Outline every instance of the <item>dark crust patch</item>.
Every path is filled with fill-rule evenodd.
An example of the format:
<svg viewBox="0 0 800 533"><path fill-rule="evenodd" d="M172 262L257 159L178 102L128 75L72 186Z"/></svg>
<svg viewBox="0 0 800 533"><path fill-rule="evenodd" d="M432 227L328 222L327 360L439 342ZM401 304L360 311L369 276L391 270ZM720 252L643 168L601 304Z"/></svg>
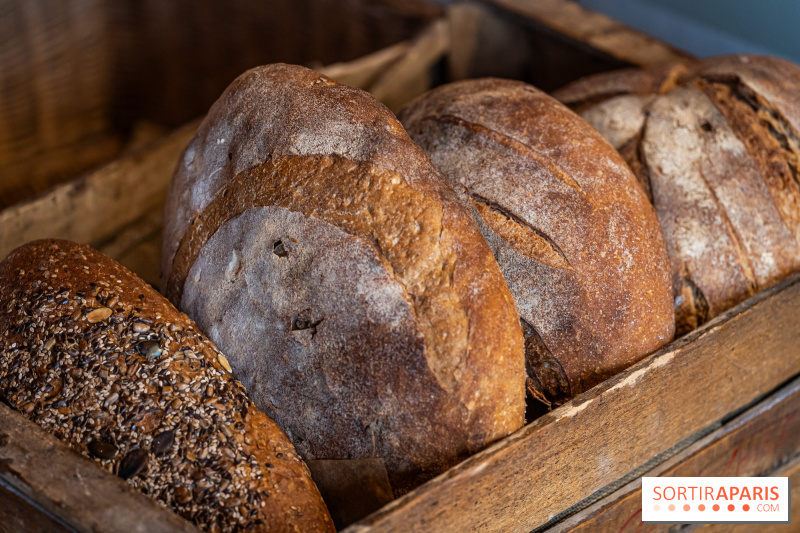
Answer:
<svg viewBox="0 0 800 533"><path fill-rule="evenodd" d="M526 371L531 380L528 385L547 399L548 403L557 406L563 404L572 396L568 379L563 369L547 347L538 332L527 322L521 319L521 324L525 341L526 365ZM539 395L533 392L534 397Z"/></svg>
<svg viewBox="0 0 800 533"><path fill-rule="evenodd" d="M698 79L697 84L721 112L730 126L745 146L748 152L757 165L772 196L774 204L786 226L795 234L800 225L800 178L798 167L800 163L800 137L791 125L776 108L742 82L736 75L707 75Z"/></svg>
<svg viewBox="0 0 800 533"><path fill-rule="evenodd" d="M676 300L680 302L676 310L676 337L679 337L695 329L709 320L710 309L709 304L704 294L690 278L684 275L680 277L680 280L675 282L676 294Z"/></svg>
<svg viewBox="0 0 800 533"><path fill-rule="evenodd" d="M196 328L195 324L129 271L86 246L64 241L36 241L14 251L0 265L0 390L11 406L100 466L121 476L137 489L208 531L264 531L287 526L314 531L332 531L330 518L306 468L282 431L251 403L242 385L224 370L224 356ZM158 343L161 352L150 360L139 352L140 343ZM293 505L305 519L285 508Z"/></svg>

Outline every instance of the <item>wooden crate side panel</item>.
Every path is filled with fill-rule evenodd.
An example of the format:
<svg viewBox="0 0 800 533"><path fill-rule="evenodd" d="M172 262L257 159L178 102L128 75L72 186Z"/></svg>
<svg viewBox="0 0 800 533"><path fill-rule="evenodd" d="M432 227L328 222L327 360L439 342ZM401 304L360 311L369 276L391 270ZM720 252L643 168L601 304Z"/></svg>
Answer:
<svg viewBox="0 0 800 533"><path fill-rule="evenodd" d="M454 4L447 12L451 23L452 45L448 60L451 79L460 79L491 76L523 80L547 91L551 91L581 77L600 72L634 66L645 68L666 63L692 63L693 57L602 15L588 10L573 2L562 0L485 0Z"/></svg>
<svg viewBox="0 0 800 533"><path fill-rule="evenodd" d="M528 531L544 525L564 510L578 504L647 463L651 459L780 386L788 377L800 374L800 321L796 320L797 303L800 299L800 273L757 295L685 337L468 460L350 528L349 532L380 531L413 531L421 528L490 531Z"/></svg>
<svg viewBox="0 0 800 533"><path fill-rule="evenodd" d="M678 477L697 476L761 476L770 475L783 465L800 456L800 378L788 385L653 470L641 475ZM627 486L546 531L556 533L571 531L577 533L606 532L621 533L639 531L653 532L670 531L675 526L666 524L643 524L641 520L641 477Z"/></svg>

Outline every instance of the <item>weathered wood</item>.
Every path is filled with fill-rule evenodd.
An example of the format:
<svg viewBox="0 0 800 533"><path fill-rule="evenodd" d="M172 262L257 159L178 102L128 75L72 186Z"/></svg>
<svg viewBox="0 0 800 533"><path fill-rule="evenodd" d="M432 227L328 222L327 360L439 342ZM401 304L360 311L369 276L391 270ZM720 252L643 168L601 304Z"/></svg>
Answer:
<svg viewBox="0 0 800 533"><path fill-rule="evenodd" d="M39 508L18 496L0 481L0 533L17 533L25 531L38 531L52 533L71 532L68 526L58 521Z"/></svg>
<svg viewBox="0 0 800 533"><path fill-rule="evenodd" d="M539 23L558 34L572 39L624 62L641 67L646 67L666 63L689 63L694 60L692 56L655 38L631 28L602 14L587 9L574 2L566 0L488 0L491 2L525 18Z"/></svg>
<svg viewBox="0 0 800 533"><path fill-rule="evenodd" d="M759 476L772 475L776 468L800 455L800 379L796 379L791 383L650 471L640 474L644 476L686 477L691 476ZM556 533L571 531L578 533L601 532L668 531L674 527L668 524L653 524L643 525L641 519L641 476L629 484L551 528L545 531Z"/></svg>
<svg viewBox="0 0 800 533"><path fill-rule="evenodd" d="M361 88L369 87L391 65L405 55L410 45L409 42L404 41L383 49L363 57L349 62L337 63L315 69L320 72L343 84Z"/></svg>
<svg viewBox="0 0 800 533"><path fill-rule="evenodd" d="M443 19L430 24L418 37L411 41L405 55L386 70L368 89L375 97L394 111L398 111L401 107L420 94L431 88L430 68L443 59L450 45L449 36L449 23Z"/></svg>
<svg viewBox="0 0 800 533"><path fill-rule="evenodd" d="M152 209L151 213L146 214L119 231L108 240L96 245L98 250L121 263L144 280L155 287L159 286L160 278L161 236L163 225L163 198L161 204Z"/></svg>
<svg viewBox="0 0 800 533"><path fill-rule="evenodd" d="M92 533L107 533L198 532L194 526L135 490L121 479L108 473L90 461L79 456L56 438L4 404L0 404L0 510L0 517L5 518L0 531L9 524L20 525L14 531L57 531L62 530Z"/></svg>
<svg viewBox="0 0 800 533"><path fill-rule="evenodd" d="M530 531L646 464L653 458L778 387L788 377L800 374L800 321L795 320L800 293L800 272L755 296L702 327L475 456L348 529L351 533L360 532L431 530Z"/></svg>

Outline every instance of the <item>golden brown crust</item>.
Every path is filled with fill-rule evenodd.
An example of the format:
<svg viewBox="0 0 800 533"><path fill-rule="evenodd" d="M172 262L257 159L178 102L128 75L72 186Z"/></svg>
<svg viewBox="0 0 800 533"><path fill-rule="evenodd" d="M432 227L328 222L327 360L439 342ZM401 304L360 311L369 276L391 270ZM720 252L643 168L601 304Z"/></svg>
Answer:
<svg viewBox="0 0 800 533"><path fill-rule="evenodd" d="M64 241L42 240L17 248L0 265L0 398L106 469L127 479L132 485L208 531L334 531L331 519L307 469L282 431L249 400L243 387L226 371L227 360L196 328L193 322L143 281L112 260L86 246Z"/></svg>
<svg viewBox="0 0 800 533"><path fill-rule="evenodd" d="M524 418L524 369L522 336L512 299L498 267L470 215L390 112L366 93L339 85L311 70L273 64L245 74L219 99L190 146L191 162L178 165L166 215L179 238L172 246L167 232L164 255L173 254L174 261L165 265L165 293L204 326L226 353L256 402L285 429L305 459L383 458L395 493L402 493L521 426ZM205 196L191 222L180 220L186 211L185 198ZM216 139L231 138L220 170L214 170ZM249 168L235 169L240 161L254 162ZM225 316L230 327L216 325L220 316Z"/></svg>
<svg viewBox="0 0 800 533"><path fill-rule="evenodd" d="M800 182L798 178L800 107L800 68L788 62L764 56L733 55L709 58L676 78L677 82L638 98L638 106L604 98L605 90L593 96L590 90L595 81L591 76L577 85L586 89L582 97L599 103L582 106L581 115L610 140L652 190L652 199L667 238L673 273L678 334L683 334L800 267ZM619 78L627 79L629 74L620 70ZM576 89L564 91L568 98Z"/></svg>
<svg viewBox="0 0 800 533"><path fill-rule="evenodd" d="M440 87L413 101L400 115L412 138L427 150L432 160L473 203L482 229L512 290L521 317L537 337L528 336L527 362L547 394L558 402L565 397L561 370L569 381L569 394L577 394L670 341L673 331L670 278L664 242L653 211L629 170L612 147L571 111L543 93L523 83L492 79L459 82Z"/></svg>

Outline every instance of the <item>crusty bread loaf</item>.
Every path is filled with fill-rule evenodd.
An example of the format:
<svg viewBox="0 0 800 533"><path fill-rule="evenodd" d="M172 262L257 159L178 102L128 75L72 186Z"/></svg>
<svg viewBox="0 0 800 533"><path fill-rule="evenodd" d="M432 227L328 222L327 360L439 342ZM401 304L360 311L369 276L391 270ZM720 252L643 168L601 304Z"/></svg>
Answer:
<svg viewBox="0 0 800 533"><path fill-rule="evenodd" d="M672 266L678 334L683 334L800 267L800 188L798 180L800 109L800 66L770 57L738 55L706 59L681 76L676 84L645 95L630 71L604 75L617 78L618 95L592 94L593 78L584 79L555 93L558 98L581 111L581 115L613 143L652 191L652 200L665 233ZM620 106L623 99L631 105Z"/></svg>
<svg viewBox="0 0 800 533"><path fill-rule="evenodd" d="M333 531L333 524L308 470L277 425L251 403L242 385L231 377L226 359L196 328L195 324L143 281L112 260L86 246L64 241L37 241L14 250L0 265L0 398L81 453L207 531Z"/></svg>
<svg viewBox="0 0 800 533"><path fill-rule="evenodd" d="M238 77L214 105L178 165L167 200L163 263L165 293L197 322L230 358L231 365L257 404L279 423L305 459L383 458L395 493L403 492L521 426L524 419L524 360L521 329L508 288L472 217L387 108L362 91L344 86L306 68L277 64L254 69Z"/></svg>
<svg viewBox="0 0 800 533"><path fill-rule="evenodd" d="M653 210L622 159L605 140L569 109L535 88L521 82L496 79L482 79L452 83L433 90L413 101L399 115L412 138L427 151L435 165L455 184L474 207L476 218L502 269L517 304L525 333L528 369L535 390L544 394L548 401L558 403L622 369L671 340L674 326L669 270L664 241Z"/></svg>

